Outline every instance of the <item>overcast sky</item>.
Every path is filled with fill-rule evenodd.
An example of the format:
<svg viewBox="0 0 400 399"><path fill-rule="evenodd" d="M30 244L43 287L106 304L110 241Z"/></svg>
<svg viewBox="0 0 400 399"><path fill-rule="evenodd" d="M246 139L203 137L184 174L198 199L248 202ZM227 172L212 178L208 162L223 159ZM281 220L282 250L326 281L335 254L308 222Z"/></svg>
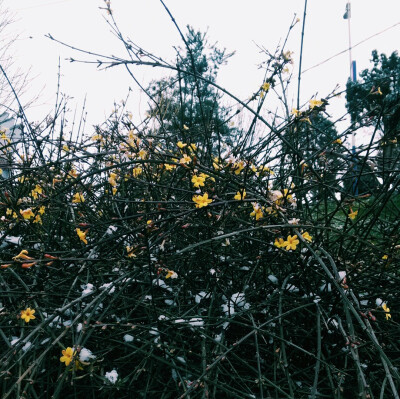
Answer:
<svg viewBox="0 0 400 399"><path fill-rule="evenodd" d="M16 65L24 69L32 68L31 75L34 79L30 85L29 93L37 93L44 87L39 99L28 113L32 118L39 119L53 108L57 82L58 60L60 56L62 73L61 90L73 98L70 102L70 109L80 108L86 95L89 125L102 122L113 108L113 102L124 99L129 87L136 87L123 68L106 71L97 71L94 65L71 64L64 59L78 55L44 37L47 33L60 40L81 48L105 54L123 54L122 46L113 35L105 21L104 2L100 0L3 0L3 6L14 12L16 21L11 28L21 34L13 50ZM188 24L203 31L208 30L209 40L236 53L227 66L221 68L218 83L242 99L248 98L262 84L263 72L257 65L265 59L258 46L273 51L284 39L295 14L302 20L292 32L286 49L294 51L295 69L297 73L304 0L248 0L164 0L182 29ZM175 54L173 46L182 45L179 35L159 0L111 0L111 5L116 20L122 32L133 41L147 50L168 60L173 60ZM346 49L348 45L348 33L347 22L343 17L347 0L308 0L304 42L303 71ZM353 45L400 22L400 0L352 0L351 32ZM349 72L349 54L345 53L303 74L301 98L303 103L317 93L317 97L324 97L338 84L344 89ZM352 49L354 58L357 62L358 71L370 66L371 51L375 49L389 54L398 48L400 36L400 24ZM147 109L146 96L134 90L131 110L137 118ZM144 83L166 72L142 68L137 70L137 77ZM345 112L344 97L332 102L331 112L336 118ZM293 93L298 89L293 80Z"/></svg>

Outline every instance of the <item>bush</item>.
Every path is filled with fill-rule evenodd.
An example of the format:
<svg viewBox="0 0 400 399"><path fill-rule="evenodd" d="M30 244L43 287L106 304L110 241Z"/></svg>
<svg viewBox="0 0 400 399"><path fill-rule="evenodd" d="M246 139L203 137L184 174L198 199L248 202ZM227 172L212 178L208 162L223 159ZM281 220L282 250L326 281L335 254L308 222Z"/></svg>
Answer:
<svg viewBox="0 0 400 399"><path fill-rule="evenodd" d="M61 114L36 127L24 120L24 133L19 143L4 138L3 151L13 166L9 177L1 181L1 288L2 321L0 332L3 348L1 372L3 398L69 398L96 395L101 398L145 397L152 398L264 398L371 397L395 394L399 384L396 309L399 303L396 292L398 256L398 179L395 169L380 191L357 197L341 183L341 177L359 158L358 177L375 172L364 167L379 141L351 156L344 146L345 135L311 145L309 140L324 128L321 119L326 103L315 99L293 114L266 119L262 116L264 101L283 88L278 84L292 58L283 48L266 61L266 78L252 100L259 104L238 103L264 129L261 137L252 123L230 147L221 137L213 138L212 149L190 120L172 130L164 130L162 116L154 111L141 125L134 125L128 111L118 108L89 138L73 133L67 139ZM177 71L201 80L195 68Z"/></svg>

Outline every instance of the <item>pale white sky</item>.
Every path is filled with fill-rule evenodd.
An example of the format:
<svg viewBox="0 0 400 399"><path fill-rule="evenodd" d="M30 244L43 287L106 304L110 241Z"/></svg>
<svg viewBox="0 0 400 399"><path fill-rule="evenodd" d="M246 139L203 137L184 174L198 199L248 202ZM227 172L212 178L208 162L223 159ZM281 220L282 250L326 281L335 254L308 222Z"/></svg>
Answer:
<svg viewBox="0 0 400 399"><path fill-rule="evenodd" d="M31 75L35 77L29 89L30 94L38 92L44 87L41 97L28 113L34 119L39 119L52 109L56 90L58 61L61 57L62 78L61 85L63 92L73 97L69 104L71 109L80 109L86 94L89 125L102 122L113 108L113 102L124 99L130 86L136 87L123 68L103 72L97 71L94 65L71 64L64 59L72 56L78 59L77 54L43 37L48 33L60 40L81 48L105 54L123 54L123 48L111 32L104 19L106 13L98 8L104 6L103 0L4 0L3 5L15 13L16 22L12 29L22 34L14 47L15 64L25 69L32 68ZM303 21L304 1L296 0L164 0L182 29L189 24L204 31L208 29L210 42L218 41L219 45L237 53L220 72L218 83L242 99L248 98L262 83L263 71L256 67L264 59L257 46L263 46L272 52L284 38L295 13ZM179 35L159 0L111 0L111 6L121 31L134 42L147 50L168 60L173 60L175 53L172 46L182 45ZM308 0L303 60L303 70L315 65L348 47L347 21L342 18L347 0ZM400 22L400 0L352 0L352 45L370 36ZM347 52L304 74L302 82L302 103L318 92L317 97L324 97L338 84L344 89L349 72L349 57ZM358 72L370 66L369 60L373 49L389 54L398 48L400 36L400 24L393 28L365 42L353 50L353 57L357 62ZM295 70L297 74L301 27L301 22L293 30L286 48L294 52ZM144 94L134 90L132 96L131 110L136 117L147 109L147 100ZM147 82L167 72L141 68L136 71L140 81ZM345 112L344 97L333 101L329 110L336 118ZM293 83L293 94L297 89L297 79Z"/></svg>

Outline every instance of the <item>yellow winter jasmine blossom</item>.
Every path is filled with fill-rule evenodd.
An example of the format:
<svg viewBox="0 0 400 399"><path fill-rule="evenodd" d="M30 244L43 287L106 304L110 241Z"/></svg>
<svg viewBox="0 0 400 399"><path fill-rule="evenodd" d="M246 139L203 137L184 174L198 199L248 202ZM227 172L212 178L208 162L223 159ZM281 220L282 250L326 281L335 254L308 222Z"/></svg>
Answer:
<svg viewBox="0 0 400 399"><path fill-rule="evenodd" d="M20 210L20 214L22 215L25 220L29 220L31 218L35 216L34 213L33 213L31 208L29 208L25 210Z"/></svg>
<svg viewBox="0 0 400 399"><path fill-rule="evenodd" d="M352 211L351 209L351 211L348 215L349 218L353 220L355 219L358 213L358 211Z"/></svg>
<svg viewBox="0 0 400 399"><path fill-rule="evenodd" d="M167 270L167 275L165 277L166 279L170 278L172 279L176 279L178 276L178 274L172 270L167 269L169 270Z"/></svg>
<svg viewBox="0 0 400 399"><path fill-rule="evenodd" d="M204 184L205 178L201 176L193 175L191 182L192 182L194 187L197 188L204 186Z"/></svg>
<svg viewBox="0 0 400 399"><path fill-rule="evenodd" d="M382 306L382 308L386 313L386 319L387 321L390 317L391 318L390 310L387 306L386 303L384 303L380 306Z"/></svg>
<svg viewBox="0 0 400 399"><path fill-rule="evenodd" d="M187 146L187 144L186 143L182 143L182 141L178 141L177 146L181 149Z"/></svg>
<svg viewBox="0 0 400 399"><path fill-rule="evenodd" d="M75 180L78 176L79 175L75 169L71 169L71 171L69 172L67 177L70 178L75 178Z"/></svg>
<svg viewBox="0 0 400 399"><path fill-rule="evenodd" d="M76 232L80 239L82 241L86 244L88 243L86 237L86 233L87 235L88 230L87 230L84 232L78 228L77 227Z"/></svg>
<svg viewBox="0 0 400 399"><path fill-rule="evenodd" d="M21 316L20 314L21 319L22 319L27 323L29 323L29 321L36 318L34 315L35 311L35 309L32 309L28 307L27 309L21 311Z"/></svg>
<svg viewBox="0 0 400 399"><path fill-rule="evenodd" d="M240 201L240 200L244 200L247 194L245 190L243 190L243 192L238 191L234 197L234 199Z"/></svg>
<svg viewBox="0 0 400 399"><path fill-rule="evenodd" d="M28 251L26 250L22 250L18 255L12 258L14 260L24 259L25 260L32 260L34 259L28 256Z"/></svg>
<svg viewBox="0 0 400 399"><path fill-rule="evenodd" d="M82 203L86 200L85 199L82 193L77 193L73 196L72 203Z"/></svg>
<svg viewBox="0 0 400 399"><path fill-rule="evenodd" d="M341 145L342 144L342 140L339 138L335 140L334 139L333 144L337 144Z"/></svg>
<svg viewBox="0 0 400 399"><path fill-rule="evenodd" d="M310 242L312 242L312 236L310 236L308 232L304 232L302 235L302 237L306 240Z"/></svg>
<svg viewBox="0 0 400 399"><path fill-rule="evenodd" d="M253 204L253 210L250 214L250 216L255 217L257 221L262 218L264 217L262 208L258 204L254 203Z"/></svg>
<svg viewBox="0 0 400 399"><path fill-rule="evenodd" d="M103 141L103 137L99 134L96 134L92 136L91 139L93 141Z"/></svg>
<svg viewBox="0 0 400 399"><path fill-rule="evenodd" d="M0 137L2 140L6 140L10 145L11 141L10 138L6 135L5 131L3 131L1 137Z"/></svg>
<svg viewBox="0 0 400 399"><path fill-rule="evenodd" d="M131 246L126 246L127 255L130 259L131 257L135 258L137 256L133 253L135 252L137 248L135 248Z"/></svg>
<svg viewBox="0 0 400 399"><path fill-rule="evenodd" d="M214 177L210 177L210 176L204 173L200 173L199 176L205 179L207 179L207 178L215 182L215 178Z"/></svg>
<svg viewBox="0 0 400 399"><path fill-rule="evenodd" d="M242 161L240 161L234 164L235 171L235 174L238 175L240 174L244 167L244 162Z"/></svg>
<svg viewBox="0 0 400 399"><path fill-rule="evenodd" d="M31 192L32 197L35 199L39 198L38 197L38 194L42 194L43 192L42 188L38 185L36 185L35 190L34 188Z"/></svg>
<svg viewBox="0 0 400 399"><path fill-rule="evenodd" d="M382 260L387 260L388 259L388 255L386 254L382 256Z"/></svg>
<svg viewBox="0 0 400 399"><path fill-rule="evenodd" d="M196 204L196 208L201 208L207 206L211 203L213 202L213 200L208 198L208 193L206 193L202 196L200 195L196 195L192 197L192 199Z"/></svg>
<svg viewBox="0 0 400 399"><path fill-rule="evenodd" d="M299 243L298 237L295 235L291 236L290 234L287 239L284 243L284 245L286 248L286 250L291 250L289 249L296 250L296 248Z"/></svg>
<svg viewBox="0 0 400 399"><path fill-rule="evenodd" d="M111 172L109 176L109 179L108 180L110 184L111 184L114 188L117 184L116 180L118 176L116 173L112 172Z"/></svg>
<svg viewBox="0 0 400 399"><path fill-rule="evenodd" d="M139 176L141 173L142 175L143 169L140 167L135 167L132 171L133 177L135 177L135 178Z"/></svg>
<svg viewBox="0 0 400 399"><path fill-rule="evenodd" d="M138 154L139 158L143 160L146 159L147 155L147 152L143 149L141 150L140 150Z"/></svg>
<svg viewBox="0 0 400 399"><path fill-rule="evenodd" d="M36 223L43 224L41 217L38 213L33 221L33 223Z"/></svg>
<svg viewBox="0 0 400 399"><path fill-rule="evenodd" d="M38 212L42 215L45 213L45 206L42 206L40 207Z"/></svg>
<svg viewBox="0 0 400 399"><path fill-rule="evenodd" d="M62 357L60 357L60 362L64 362L66 366L69 366L73 358L76 353L71 347L68 347L64 350L62 350Z"/></svg>
<svg viewBox="0 0 400 399"><path fill-rule="evenodd" d="M164 164L164 166L165 170L169 171L174 169L175 167L176 169L176 165L170 164Z"/></svg>
<svg viewBox="0 0 400 399"><path fill-rule="evenodd" d="M266 82L261 86L261 89L265 92L267 92L270 88L270 83Z"/></svg>
<svg viewBox="0 0 400 399"><path fill-rule="evenodd" d="M321 100L320 100L313 99L309 101L310 107L310 109L315 109L313 108L318 107L324 104L323 103Z"/></svg>
<svg viewBox="0 0 400 399"><path fill-rule="evenodd" d="M183 154L183 157L178 161L182 164L186 164L190 162L191 162L192 159L187 154Z"/></svg>
<svg viewBox="0 0 400 399"><path fill-rule="evenodd" d="M277 248L281 248L285 246L285 242L283 238L276 238L274 244Z"/></svg>
<svg viewBox="0 0 400 399"><path fill-rule="evenodd" d="M71 150L69 148L65 143L62 148L65 152L69 152Z"/></svg>
<svg viewBox="0 0 400 399"><path fill-rule="evenodd" d="M13 209L7 208L6 213L6 215L12 215L13 211L11 210Z"/></svg>
<svg viewBox="0 0 400 399"><path fill-rule="evenodd" d="M302 113L298 110L294 108L293 107L291 112L295 117L299 117L301 114Z"/></svg>

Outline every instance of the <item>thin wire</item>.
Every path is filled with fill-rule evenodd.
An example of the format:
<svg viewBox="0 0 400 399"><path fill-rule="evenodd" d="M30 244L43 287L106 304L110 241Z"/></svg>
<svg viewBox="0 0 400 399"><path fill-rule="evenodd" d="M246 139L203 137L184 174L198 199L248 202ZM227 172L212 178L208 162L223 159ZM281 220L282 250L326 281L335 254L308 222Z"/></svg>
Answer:
<svg viewBox="0 0 400 399"><path fill-rule="evenodd" d="M303 74L327 62L338 56L343 54L350 50L375 37L395 27L400 24L400 22L397 23L391 26L364 39L353 46L344 50L340 52L309 68L303 71L302 74Z"/></svg>

